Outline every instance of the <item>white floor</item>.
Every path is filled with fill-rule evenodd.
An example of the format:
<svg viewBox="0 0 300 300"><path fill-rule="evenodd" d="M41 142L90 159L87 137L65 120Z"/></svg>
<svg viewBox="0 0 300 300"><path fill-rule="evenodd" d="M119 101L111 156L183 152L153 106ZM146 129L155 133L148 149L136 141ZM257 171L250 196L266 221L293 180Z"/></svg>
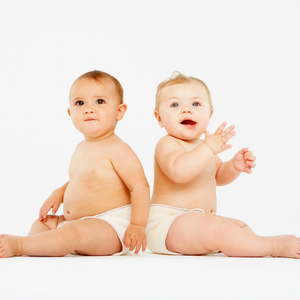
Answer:
<svg viewBox="0 0 300 300"><path fill-rule="evenodd" d="M220 254L215 254L204 256L174 256L156 255L150 252L146 252L136 256L132 254L124 256L98 257L89 257L74 255L59 258L33 257L26 256L0 260L0 299L6 300L15 299L67 299L109 299L208 299L300 299L299 279L300 275L300 260L276 258L230 258Z"/></svg>

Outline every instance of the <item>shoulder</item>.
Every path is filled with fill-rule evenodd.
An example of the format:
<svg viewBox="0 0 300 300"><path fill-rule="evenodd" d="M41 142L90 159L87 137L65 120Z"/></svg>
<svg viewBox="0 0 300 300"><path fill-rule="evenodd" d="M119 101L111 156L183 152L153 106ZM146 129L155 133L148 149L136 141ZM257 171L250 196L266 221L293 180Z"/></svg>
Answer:
<svg viewBox="0 0 300 300"><path fill-rule="evenodd" d="M181 144L180 140L176 138L169 135L165 135L167 136L162 137L157 143L156 147L166 146L167 145L171 145L180 146Z"/></svg>
<svg viewBox="0 0 300 300"><path fill-rule="evenodd" d="M132 149L128 144L118 137L116 136L117 137L113 140L111 142L109 146L109 151L111 155L112 159L113 158L127 157L131 155L135 155L134 151Z"/></svg>
<svg viewBox="0 0 300 300"><path fill-rule="evenodd" d="M81 146L87 141L84 140L78 144L75 149L75 150L79 148L81 147L79 146Z"/></svg>
<svg viewBox="0 0 300 300"><path fill-rule="evenodd" d="M130 146L120 138L116 136L116 138L115 139L111 141L110 145L112 149L129 150L129 149L132 150Z"/></svg>
<svg viewBox="0 0 300 300"><path fill-rule="evenodd" d="M159 156L162 154L164 155L171 152L186 152L180 140L169 135L166 135L158 141L158 142L155 149L155 156Z"/></svg>

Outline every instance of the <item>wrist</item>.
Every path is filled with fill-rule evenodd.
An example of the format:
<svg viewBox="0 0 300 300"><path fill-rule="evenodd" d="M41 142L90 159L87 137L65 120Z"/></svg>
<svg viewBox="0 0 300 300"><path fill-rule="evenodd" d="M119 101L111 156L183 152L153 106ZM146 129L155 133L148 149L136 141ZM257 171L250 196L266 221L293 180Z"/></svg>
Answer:
<svg viewBox="0 0 300 300"><path fill-rule="evenodd" d="M148 225L143 225L139 223L131 222L130 221L130 225L141 227L141 228L146 229L146 226Z"/></svg>
<svg viewBox="0 0 300 300"><path fill-rule="evenodd" d="M213 154L214 156L216 154L208 143L207 143L204 139L203 144L205 144Z"/></svg>
<svg viewBox="0 0 300 300"><path fill-rule="evenodd" d="M237 172L241 173L241 170L238 170L235 166L234 160L236 159L233 158L231 159L232 163L233 169Z"/></svg>
<svg viewBox="0 0 300 300"><path fill-rule="evenodd" d="M52 196L58 197L63 199L64 193L65 192L63 192L59 189L57 189L53 191L51 195Z"/></svg>

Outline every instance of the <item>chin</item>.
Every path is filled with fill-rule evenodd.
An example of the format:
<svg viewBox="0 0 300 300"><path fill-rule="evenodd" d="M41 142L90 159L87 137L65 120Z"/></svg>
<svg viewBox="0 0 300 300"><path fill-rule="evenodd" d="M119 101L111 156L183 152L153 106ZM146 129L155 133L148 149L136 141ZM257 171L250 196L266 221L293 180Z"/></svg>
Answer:
<svg viewBox="0 0 300 300"><path fill-rule="evenodd" d="M200 136L199 135L191 134L182 134L178 135L172 135L179 139L185 140L187 141L197 139L199 139Z"/></svg>

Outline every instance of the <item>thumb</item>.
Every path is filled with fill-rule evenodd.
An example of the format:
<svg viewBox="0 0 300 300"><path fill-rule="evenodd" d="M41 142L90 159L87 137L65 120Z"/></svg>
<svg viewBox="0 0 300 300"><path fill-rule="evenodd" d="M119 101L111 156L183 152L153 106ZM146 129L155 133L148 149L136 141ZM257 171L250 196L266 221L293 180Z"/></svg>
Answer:
<svg viewBox="0 0 300 300"><path fill-rule="evenodd" d="M123 242L125 246L125 247L129 248L131 243L130 244L131 241L128 237L124 236L123 238Z"/></svg>
<svg viewBox="0 0 300 300"><path fill-rule="evenodd" d="M205 130L204 131L205 136L210 136L211 134L207 129Z"/></svg>

